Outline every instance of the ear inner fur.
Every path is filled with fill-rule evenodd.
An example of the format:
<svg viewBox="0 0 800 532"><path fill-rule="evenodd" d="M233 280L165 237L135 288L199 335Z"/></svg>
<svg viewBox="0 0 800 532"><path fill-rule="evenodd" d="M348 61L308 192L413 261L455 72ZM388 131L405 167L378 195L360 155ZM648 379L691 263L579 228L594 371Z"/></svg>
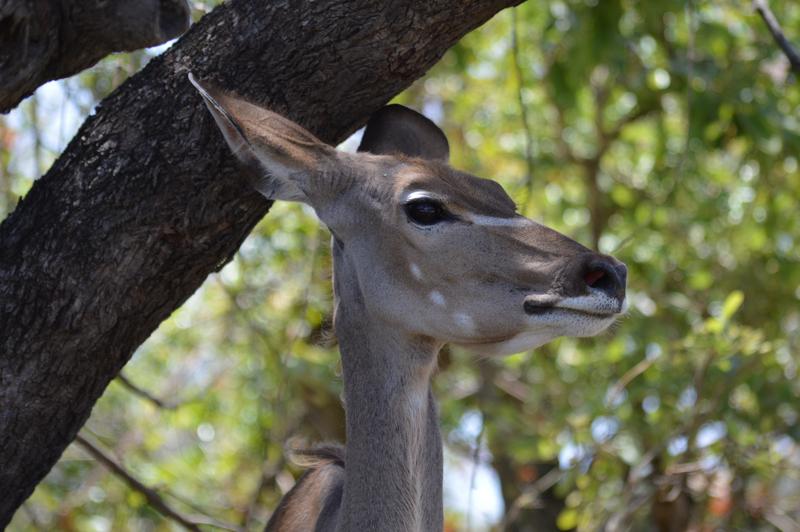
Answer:
<svg viewBox="0 0 800 532"><path fill-rule="evenodd" d="M252 171L254 188L270 199L310 202L306 193L309 189L302 181L311 173L317 172L323 159L336 157L334 150L303 128L282 116L267 109L227 94L209 84L201 83L190 74L189 79L200 93L234 154Z"/></svg>

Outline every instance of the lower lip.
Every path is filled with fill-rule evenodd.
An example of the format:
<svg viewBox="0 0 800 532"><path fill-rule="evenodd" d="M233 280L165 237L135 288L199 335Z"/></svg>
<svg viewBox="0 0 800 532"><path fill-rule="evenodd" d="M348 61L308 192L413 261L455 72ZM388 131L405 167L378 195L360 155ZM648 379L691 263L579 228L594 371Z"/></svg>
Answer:
<svg viewBox="0 0 800 532"><path fill-rule="evenodd" d="M539 316L559 311L582 315L597 319L607 319L612 318L616 315L612 313L595 313L587 311L563 307L545 306L537 306L530 309L530 311L526 309L526 314L534 316Z"/></svg>

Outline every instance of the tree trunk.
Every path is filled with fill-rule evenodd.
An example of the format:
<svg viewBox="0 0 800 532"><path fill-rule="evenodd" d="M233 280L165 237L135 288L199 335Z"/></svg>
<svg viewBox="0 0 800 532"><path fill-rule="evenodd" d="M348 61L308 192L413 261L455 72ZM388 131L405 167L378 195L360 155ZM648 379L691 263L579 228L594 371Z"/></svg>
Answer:
<svg viewBox="0 0 800 532"><path fill-rule="evenodd" d="M182 34L190 25L190 10L186 0L113 0L97 1L75 0L1 0L0 5L0 112L7 112L45 82L74 74L92 65L109 53L134 50L163 43Z"/></svg>
<svg viewBox="0 0 800 532"><path fill-rule="evenodd" d="M205 278L226 263L270 205L242 183L232 158L211 118L186 78L188 72L261 103L298 122L329 143L339 142L365 122L368 116L430 68L453 43L501 9L520 0L331 1L321 2L236 0L219 7L195 25L173 48L155 59L102 102L51 169L0 227L0 528L4 526L73 439L107 385L151 332L200 286Z"/></svg>

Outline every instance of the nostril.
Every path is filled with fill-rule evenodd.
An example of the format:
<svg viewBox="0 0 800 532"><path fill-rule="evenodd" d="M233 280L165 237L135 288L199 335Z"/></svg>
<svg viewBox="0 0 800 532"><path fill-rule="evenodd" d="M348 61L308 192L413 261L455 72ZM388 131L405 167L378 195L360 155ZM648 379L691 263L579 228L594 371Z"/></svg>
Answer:
<svg viewBox="0 0 800 532"><path fill-rule="evenodd" d="M584 281L588 287L601 291L612 297L620 298L624 297L624 283L621 278L614 265L603 262L595 262L589 266L588 270L583 277Z"/></svg>
<svg viewBox="0 0 800 532"><path fill-rule="evenodd" d="M585 273L584 279L587 285L591 287L595 287L597 283L601 281L606 275L605 271L601 270L593 270Z"/></svg>
<svg viewBox="0 0 800 532"><path fill-rule="evenodd" d="M595 284L590 284L591 287L602 291L613 297L617 297L618 286L619 286L615 279L610 275L605 274L594 283Z"/></svg>

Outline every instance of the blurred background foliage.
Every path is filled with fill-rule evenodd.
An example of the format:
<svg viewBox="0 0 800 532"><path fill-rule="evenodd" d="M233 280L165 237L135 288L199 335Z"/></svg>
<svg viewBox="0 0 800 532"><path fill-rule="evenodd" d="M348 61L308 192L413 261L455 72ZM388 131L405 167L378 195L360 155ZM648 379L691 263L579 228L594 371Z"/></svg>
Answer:
<svg viewBox="0 0 800 532"><path fill-rule="evenodd" d="M626 262L630 269L630 312L614 330L594 340L561 339L536 351L489 361L446 349L436 384L446 445L447 530L800 530L800 451L798 363L800 356L800 90L786 60L748 3L728 1L562 0L529 3L503 13L456 45L426 77L396 99L433 117L449 135L455 166L502 182L526 214ZM181 527L158 511L149 497L87 454L86 445L101 451L174 511L207 528L258 529L301 471L285 459L286 444L344 439L338 354L329 339L331 299L328 234L307 209L279 203L259 225L231 263L214 276L143 345L97 405L82 434L84 444L73 444L13 521L10 530L169 530ZM0 123L0 214L3 218L60 151L95 104L163 48L110 57L76 77L46 85ZM788 36L800 46L800 3L774 0L770 4ZM195 1L195 19L214 5Z"/></svg>

